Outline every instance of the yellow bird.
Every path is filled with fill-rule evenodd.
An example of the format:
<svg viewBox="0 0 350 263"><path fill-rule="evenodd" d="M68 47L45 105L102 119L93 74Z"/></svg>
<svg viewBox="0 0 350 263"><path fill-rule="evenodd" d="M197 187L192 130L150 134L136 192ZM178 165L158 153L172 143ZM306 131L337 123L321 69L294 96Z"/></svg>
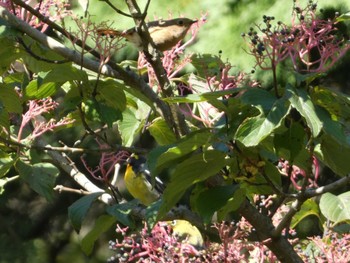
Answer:
<svg viewBox="0 0 350 263"><path fill-rule="evenodd" d="M197 248L203 248L204 246L204 242L201 233L196 226L192 225L189 221L180 219L175 220L162 222L161 225L168 225L172 229L172 233L179 241L183 241Z"/></svg>
<svg viewBox="0 0 350 263"><path fill-rule="evenodd" d="M164 189L164 185L160 179L156 177L154 187L151 182L151 176L149 171L146 167L146 159L141 156L137 156L136 154L132 154L127 161L127 167L125 172L124 179L125 185L127 189L132 196L137 199L143 204L147 206L159 199Z"/></svg>

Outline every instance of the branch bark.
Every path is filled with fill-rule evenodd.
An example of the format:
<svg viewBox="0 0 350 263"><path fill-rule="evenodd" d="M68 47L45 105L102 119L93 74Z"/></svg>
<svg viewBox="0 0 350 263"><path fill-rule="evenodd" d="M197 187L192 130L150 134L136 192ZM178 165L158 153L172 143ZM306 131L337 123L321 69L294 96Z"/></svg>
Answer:
<svg viewBox="0 0 350 263"><path fill-rule="evenodd" d="M162 91L162 95L165 97L169 97L173 96L170 82L167 76L167 73L163 66L161 59L161 53L155 47L155 45L150 35L146 23L143 21L147 13L147 7L143 14L140 9L135 0L125 0L126 3L129 9L130 13L134 19L136 27L136 30L140 36L143 46L143 52L147 61L152 67ZM178 106L174 104L170 104L169 107L171 112L172 120L172 127L178 137L185 135L189 133L189 129L185 121L183 114L179 111Z"/></svg>
<svg viewBox="0 0 350 263"><path fill-rule="evenodd" d="M168 104L161 100L158 96L140 76L129 70L125 70L121 67L115 64L111 64L100 66L99 62L88 58L81 59L81 54L78 52L65 47L63 44L33 28L25 22L15 16L6 9L0 6L0 18L4 19L12 27L26 34L36 41L70 61L82 66L95 72L101 72L103 75L124 81L125 84L131 88L139 90L153 102L160 115L166 120L169 127L174 128L174 122L172 110Z"/></svg>
<svg viewBox="0 0 350 263"><path fill-rule="evenodd" d="M272 234L275 228L270 218L260 213L250 204L248 200L245 200L241 206L238 211L242 216L246 218L249 223L255 228L259 241L263 242L276 256L281 262L288 263L303 263L303 261L295 251L289 241L285 237L281 236L274 237Z"/></svg>

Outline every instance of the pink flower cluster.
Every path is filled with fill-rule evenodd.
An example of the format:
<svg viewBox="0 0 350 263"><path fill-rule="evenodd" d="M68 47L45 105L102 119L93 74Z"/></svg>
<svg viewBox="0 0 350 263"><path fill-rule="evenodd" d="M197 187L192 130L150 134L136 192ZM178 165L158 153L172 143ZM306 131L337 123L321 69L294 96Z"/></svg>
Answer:
<svg viewBox="0 0 350 263"><path fill-rule="evenodd" d="M322 72L326 71L336 63L350 48L350 44L346 38L337 30L337 23L335 19L319 19L316 15L317 4L313 3L313 1L309 1L308 5L304 8L295 6L291 26L278 21L276 28L271 24L275 17L263 16L265 27L258 25L257 28L263 34L259 35L252 27L247 34L243 34L243 37L248 37L248 41L250 48L250 52L256 59L257 66L265 70L273 69L281 62L287 59L291 61L295 70L299 72Z"/></svg>

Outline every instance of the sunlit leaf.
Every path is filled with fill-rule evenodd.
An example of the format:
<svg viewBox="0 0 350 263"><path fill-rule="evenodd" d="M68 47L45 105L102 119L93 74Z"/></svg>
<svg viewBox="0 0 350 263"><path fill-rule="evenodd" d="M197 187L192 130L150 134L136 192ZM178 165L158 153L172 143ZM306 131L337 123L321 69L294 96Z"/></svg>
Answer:
<svg viewBox="0 0 350 263"><path fill-rule="evenodd" d="M171 164L176 163L180 160L185 156L201 147L210 141L212 134L209 130L203 130L193 132L180 140L175 144L158 147L154 149L150 152L149 157L148 163L152 174L157 174L161 170Z"/></svg>
<svg viewBox="0 0 350 263"><path fill-rule="evenodd" d="M323 215L328 219L336 224L346 221L350 221L350 192L346 192L337 196L330 193L326 193L321 196L320 203L320 209Z"/></svg>
<svg viewBox="0 0 350 263"><path fill-rule="evenodd" d="M138 133L142 127L142 125L143 121L137 118L136 117L134 112L130 109L126 109L122 114L123 118L121 119L123 120L118 122L118 126L122 139L124 147L125 146L130 146L134 143L134 139L140 134Z"/></svg>
<svg viewBox="0 0 350 263"><path fill-rule="evenodd" d="M347 143L340 144L332 137L328 135L323 135L321 138L321 142L315 146L315 152L318 158L330 168L337 174L342 176L346 176L350 171L350 164L349 160L350 152L350 145Z"/></svg>
<svg viewBox="0 0 350 263"><path fill-rule="evenodd" d="M293 228L294 228L305 218L311 215L314 215L320 218L320 212L318 204L313 200L311 199L307 199L302 205L300 210L296 213L292 219L290 227Z"/></svg>
<svg viewBox="0 0 350 263"><path fill-rule="evenodd" d="M289 100L290 100L292 107L293 107L303 116L306 121L308 126L312 132L312 136L315 138L318 136L322 128L322 122L319 118L316 112L315 106L312 102L310 97L306 92L305 90L299 89L295 89L289 88L288 91L290 94Z"/></svg>
<svg viewBox="0 0 350 263"><path fill-rule="evenodd" d="M77 69L79 68L74 67L69 64L63 64L56 67L49 72L43 80L43 83L48 83L52 82L56 83L60 83L62 84L68 81L72 81L74 80L83 82L87 82L88 81L88 77L86 71Z"/></svg>
<svg viewBox="0 0 350 263"><path fill-rule="evenodd" d="M0 157L0 178L1 178L7 174L10 169L14 164L15 160L13 159L11 155L4 152L1 152Z"/></svg>
<svg viewBox="0 0 350 263"><path fill-rule="evenodd" d="M247 147L255 146L259 144L263 140L267 137L272 134L273 131L279 127L289 112L290 108L289 104L284 99L280 99L274 103L271 109L266 116L262 114L256 117L248 118L241 124L236 133L235 138L245 145Z"/></svg>
<svg viewBox="0 0 350 263"><path fill-rule="evenodd" d="M149 131L159 145L163 145L175 143L176 142L176 138L173 131L170 129L166 122L163 118L156 118L151 124L148 128Z"/></svg>

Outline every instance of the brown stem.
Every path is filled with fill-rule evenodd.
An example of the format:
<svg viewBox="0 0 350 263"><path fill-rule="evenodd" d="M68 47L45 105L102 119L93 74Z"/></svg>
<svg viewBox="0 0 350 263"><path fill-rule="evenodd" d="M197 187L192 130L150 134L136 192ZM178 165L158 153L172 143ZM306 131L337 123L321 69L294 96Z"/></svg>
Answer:
<svg viewBox="0 0 350 263"><path fill-rule="evenodd" d="M302 263L303 261L295 251L290 243L287 238L280 235L278 236L273 236L272 234L275 228L270 218L260 213L250 204L248 200L245 200L241 206L238 211L242 216L246 218L249 223L255 228L257 235L260 241L264 243L274 254L281 262L288 263Z"/></svg>

